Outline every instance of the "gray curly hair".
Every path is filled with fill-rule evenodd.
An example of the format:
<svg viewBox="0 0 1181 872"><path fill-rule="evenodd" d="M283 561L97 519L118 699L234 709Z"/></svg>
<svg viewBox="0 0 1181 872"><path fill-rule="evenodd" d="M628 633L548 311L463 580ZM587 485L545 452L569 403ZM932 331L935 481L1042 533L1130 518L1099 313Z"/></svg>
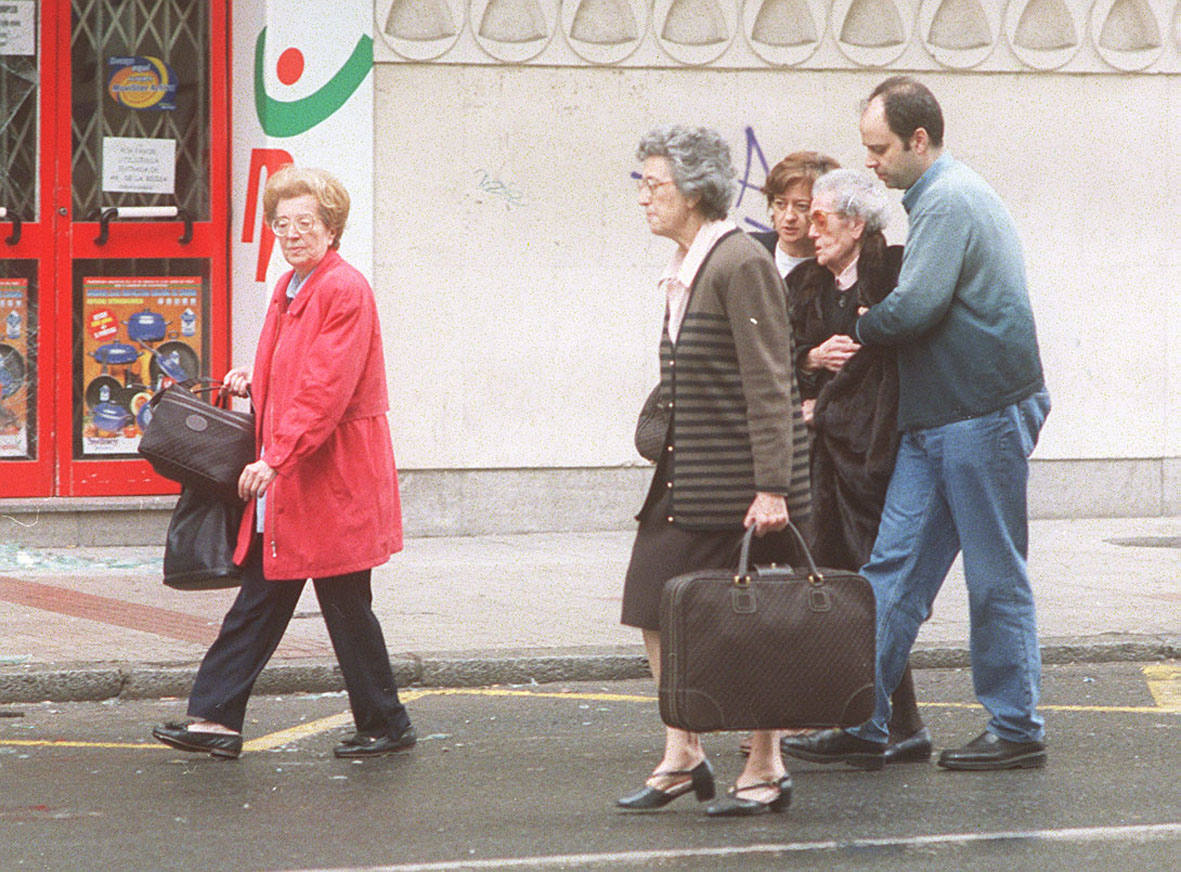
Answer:
<svg viewBox="0 0 1181 872"><path fill-rule="evenodd" d="M686 197L699 197L698 209L709 220L725 219L734 196L736 173L732 165L729 146L718 132L709 128L674 125L654 129L642 138L636 151L637 159L642 162L650 157L664 157L670 162L675 187Z"/></svg>
<svg viewBox="0 0 1181 872"><path fill-rule="evenodd" d="M814 200L825 193L832 198L836 210L845 215L863 220L867 235L883 230L889 219L890 201L883 186L864 172L851 169L838 169L824 174L813 183L812 195Z"/></svg>

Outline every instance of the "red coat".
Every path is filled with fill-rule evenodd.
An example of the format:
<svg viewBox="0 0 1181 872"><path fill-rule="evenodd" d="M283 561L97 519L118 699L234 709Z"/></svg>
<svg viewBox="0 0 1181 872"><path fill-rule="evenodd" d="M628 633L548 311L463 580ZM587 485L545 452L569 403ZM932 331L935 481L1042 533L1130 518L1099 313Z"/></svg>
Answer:
<svg viewBox="0 0 1181 872"><path fill-rule="evenodd" d="M288 304L286 293L293 271L278 280L268 308L255 357L251 388L256 414L256 442L264 449L266 462L278 472L266 493L263 543L264 575L270 580L320 578L377 567L402 547L401 510L387 416L389 406L379 322L373 292L364 277L331 249ZM256 526L255 501L248 504L239 533L235 561L243 564Z"/></svg>

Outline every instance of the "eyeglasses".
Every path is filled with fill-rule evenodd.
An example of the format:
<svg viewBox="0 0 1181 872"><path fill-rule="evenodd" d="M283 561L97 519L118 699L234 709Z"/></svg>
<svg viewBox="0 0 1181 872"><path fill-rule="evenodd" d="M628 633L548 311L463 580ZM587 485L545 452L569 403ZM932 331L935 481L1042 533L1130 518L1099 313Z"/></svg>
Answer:
<svg viewBox="0 0 1181 872"><path fill-rule="evenodd" d="M820 232L825 232L828 228L829 220L828 216L839 215L844 215L840 212L831 210L824 210L814 209L809 213L808 218L811 224Z"/></svg>
<svg viewBox="0 0 1181 872"><path fill-rule="evenodd" d="M271 230L278 236L286 236L293 227L300 234L309 233L318 223L317 215L303 214L293 218L281 217L271 222Z"/></svg>
<svg viewBox="0 0 1181 872"><path fill-rule="evenodd" d="M657 190L664 185L670 184L674 184L674 180L658 180L647 177L640 177L636 182L638 191L642 193L646 191L649 196L653 196Z"/></svg>

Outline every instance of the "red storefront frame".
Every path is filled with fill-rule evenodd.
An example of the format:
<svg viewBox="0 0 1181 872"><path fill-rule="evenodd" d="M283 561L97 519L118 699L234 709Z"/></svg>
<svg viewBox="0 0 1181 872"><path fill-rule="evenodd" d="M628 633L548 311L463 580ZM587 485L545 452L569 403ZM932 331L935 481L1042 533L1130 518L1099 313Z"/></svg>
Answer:
<svg viewBox="0 0 1181 872"><path fill-rule="evenodd" d="M74 26L71 3L46 2L38 3L39 59L39 195L35 219L22 222L19 242L8 244L15 222L0 220L0 249L7 260L35 262L38 334L30 340L36 343L36 373L30 386L37 410L33 432L35 458L0 460L0 497L95 496L174 494L179 487L155 474L146 462L134 456L105 459L78 456L76 445L78 394L76 263L81 262L189 261L201 263L209 285L204 327L208 332L207 358L202 361L204 373L219 375L228 368L230 340L229 271L229 0L209 0L207 87L209 129L204 168L208 175L208 214L192 221L191 240L181 243L182 225L176 218L110 222L105 244L98 244L101 226L95 214L76 215L73 206L72 74Z"/></svg>

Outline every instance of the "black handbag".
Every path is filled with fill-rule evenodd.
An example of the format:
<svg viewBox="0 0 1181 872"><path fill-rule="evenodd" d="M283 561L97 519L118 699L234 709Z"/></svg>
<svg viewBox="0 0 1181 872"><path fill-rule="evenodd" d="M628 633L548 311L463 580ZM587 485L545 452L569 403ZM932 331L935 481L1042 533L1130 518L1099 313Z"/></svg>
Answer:
<svg viewBox="0 0 1181 872"><path fill-rule="evenodd" d="M222 393L220 406L201 400L186 385L173 384L150 399L151 418L140 440L138 451L160 475L189 487L230 500L238 500L238 480L244 467L256 459L253 413L234 411L228 408L228 396ZM217 388L207 387L200 390L213 390Z"/></svg>
<svg viewBox="0 0 1181 872"><path fill-rule="evenodd" d="M797 528L791 527L808 564L806 572L777 566L749 568L748 560L753 528L744 537L737 570L702 570L670 579L663 588L660 613L661 639L660 713L666 725L695 732L859 725L872 715L875 698L875 598L868 580L853 572L817 568Z"/></svg>
<svg viewBox="0 0 1181 872"><path fill-rule="evenodd" d="M658 462L667 438L670 422L669 410L661 398L661 385L657 384L645 400L638 417L634 438L636 449L642 457L653 462Z"/></svg>
<svg viewBox="0 0 1181 872"><path fill-rule="evenodd" d="M167 534L163 564L164 585L181 590L203 590L239 586L241 569L232 562L244 507L239 501L228 502L206 492L184 487L173 512Z"/></svg>

